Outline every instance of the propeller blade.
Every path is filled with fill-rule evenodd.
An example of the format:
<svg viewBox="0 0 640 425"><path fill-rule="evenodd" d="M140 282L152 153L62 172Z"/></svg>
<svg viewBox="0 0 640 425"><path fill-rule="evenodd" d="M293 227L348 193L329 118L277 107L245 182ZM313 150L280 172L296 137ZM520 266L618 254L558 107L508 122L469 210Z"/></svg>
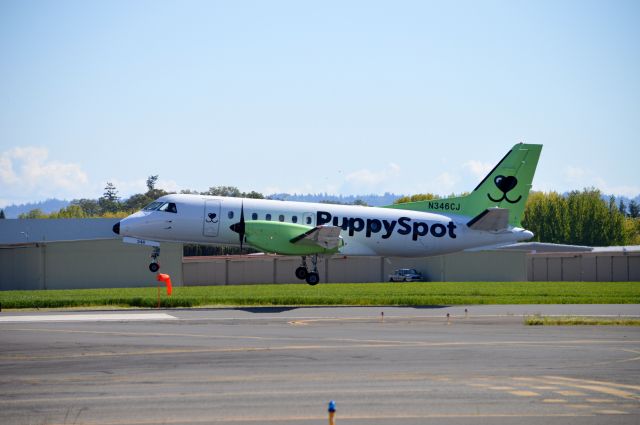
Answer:
<svg viewBox="0 0 640 425"><path fill-rule="evenodd" d="M241 207L240 221L241 225L241 232L239 232L240 244L240 248L242 253L243 248L243 244L245 235L245 224L244 213L243 202L242 200Z"/></svg>
<svg viewBox="0 0 640 425"><path fill-rule="evenodd" d="M241 252L243 248L243 244L245 236L245 222L244 215L243 200L241 206L240 220L239 222L232 225L230 227L231 230L239 234L240 250L241 248Z"/></svg>

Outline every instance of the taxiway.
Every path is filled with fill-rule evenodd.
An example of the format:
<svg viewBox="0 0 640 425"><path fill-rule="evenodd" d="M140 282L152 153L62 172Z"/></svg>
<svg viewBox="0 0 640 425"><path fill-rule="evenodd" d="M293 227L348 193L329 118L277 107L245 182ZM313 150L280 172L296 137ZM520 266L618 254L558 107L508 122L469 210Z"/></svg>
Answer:
<svg viewBox="0 0 640 425"><path fill-rule="evenodd" d="M557 315L640 316L638 305L598 306L576 305L538 306L479 306L435 308L289 308L87 312L0 313L0 424L104 424L125 425L226 423L231 424L324 424L327 419L326 406L329 399L337 402L336 424L570 424L636 424L640 419L640 329L636 327L540 327L523 325L523 316L534 314Z"/></svg>

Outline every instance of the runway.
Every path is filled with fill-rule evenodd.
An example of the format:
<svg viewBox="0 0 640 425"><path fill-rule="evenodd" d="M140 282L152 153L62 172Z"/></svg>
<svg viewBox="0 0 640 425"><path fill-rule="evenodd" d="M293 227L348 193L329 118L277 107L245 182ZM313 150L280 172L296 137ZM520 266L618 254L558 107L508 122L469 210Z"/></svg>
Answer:
<svg viewBox="0 0 640 425"><path fill-rule="evenodd" d="M207 424L325 424L327 401L337 402L336 424L601 424L637 424L640 420L640 329L636 327L533 327L523 325L523 316L533 314L555 315L640 316L639 305L540 305L532 306L479 306L434 308L286 308L84 312L0 313L0 424Z"/></svg>

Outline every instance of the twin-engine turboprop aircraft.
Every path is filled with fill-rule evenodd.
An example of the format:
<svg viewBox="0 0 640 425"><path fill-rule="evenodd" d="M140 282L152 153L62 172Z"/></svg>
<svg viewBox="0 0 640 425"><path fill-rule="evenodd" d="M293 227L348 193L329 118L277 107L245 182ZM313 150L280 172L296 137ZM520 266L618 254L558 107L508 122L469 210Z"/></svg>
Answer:
<svg viewBox="0 0 640 425"><path fill-rule="evenodd" d="M542 146L531 144L516 144L469 195L444 199L397 204L386 207L369 207L179 194L163 196L140 211L125 218L113 227L113 231L124 237L124 241L153 247L152 261L148 268L155 273L159 268L158 260L161 241L220 245L251 246L264 252L300 256L302 260L295 273L298 278L312 285L320 282L317 267L318 255L386 256L417 257L437 255L486 246L510 243L530 239L534 234L522 228L520 223ZM307 263L307 257L311 258L311 268Z"/></svg>

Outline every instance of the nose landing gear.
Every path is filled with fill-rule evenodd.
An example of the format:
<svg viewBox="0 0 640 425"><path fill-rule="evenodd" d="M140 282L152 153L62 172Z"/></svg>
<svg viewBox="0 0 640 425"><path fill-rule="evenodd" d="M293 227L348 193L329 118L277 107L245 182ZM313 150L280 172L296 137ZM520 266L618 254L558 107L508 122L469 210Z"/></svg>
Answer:
<svg viewBox="0 0 640 425"><path fill-rule="evenodd" d="M149 265L149 269L152 273L156 273L160 268L160 263L159 265L158 259L160 255L160 247L154 247L151 256L151 262Z"/></svg>
<svg viewBox="0 0 640 425"><path fill-rule="evenodd" d="M297 278L301 280L305 280L309 285L316 285L319 281L319 274L317 268L317 263L318 257L316 253L312 257L312 269L313 270L309 271L306 261L306 256L302 256L302 261L301 266L296 269L295 274Z"/></svg>

